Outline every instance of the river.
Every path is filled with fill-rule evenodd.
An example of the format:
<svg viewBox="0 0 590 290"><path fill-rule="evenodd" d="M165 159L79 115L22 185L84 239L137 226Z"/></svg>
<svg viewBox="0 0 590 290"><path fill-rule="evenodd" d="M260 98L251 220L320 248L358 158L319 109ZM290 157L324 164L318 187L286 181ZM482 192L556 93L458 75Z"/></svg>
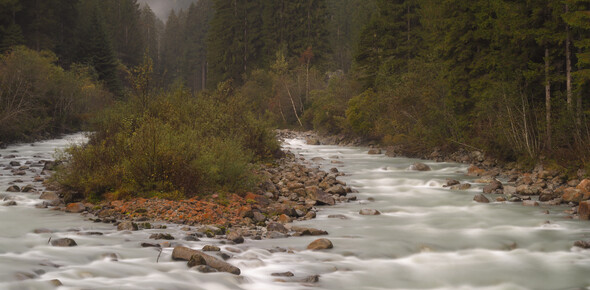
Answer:
<svg viewBox="0 0 590 290"><path fill-rule="evenodd" d="M17 206L0 206L0 289L56 289L49 280L58 279L63 285L59 289L397 289L575 289L590 287L590 251L573 247L573 241L590 238L590 223L567 218L566 207L527 207L520 204L500 203L480 204L473 201L473 195L482 191L480 184L467 191L454 191L441 187L447 178L474 182L465 175L467 166L461 164L426 162L433 170L425 172L409 171L409 166L418 160L367 154L367 148L307 145L301 140L287 140L283 146L313 165L327 170L335 166L346 175L340 178L358 190L356 202L342 203L329 207L319 207L317 218L295 224L327 230L334 249L316 252L305 250L306 245L316 237L296 237L255 241L248 239L241 245L221 245L218 240L205 238L194 242L175 240L171 245L180 244L199 249L206 244L216 244L233 256L227 261L243 270L240 277L225 273L206 274L187 269L186 263L170 261L172 247L164 248L161 254L156 248L140 248L140 242L155 242L147 237L153 233L166 232L181 238L185 233L181 226L169 225L167 230L154 229L131 232L117 231L111 224L95 223L80 215L45 209L36 209L39 193L11 193L3 191L15 180L21 179L20 187L30 183L41 189L32 179L41 169L40 161L50 159L54 151L74 142L84 142L84 135L78 134L64 138L31 144L14 145L0 151L0 194L7 200L16 200ZM14 176L6 168L10 161L29 162L25 176ZM47 240L68 237L76 240L79 246L67 248L52 247ZM276 280L296 280L320 274L319 283L309 284ZM377 216L364 216L357 213L364 208L378 209L382 214ZM290 271L296 275L292 278L277 278L269 274ZM287 252L268 251L276 246L292 250ZM309 160L314 157L322 157L326 160L315 164ZM34 233L34 229L47 229L51 232ZM329 215L342 215L347 218L328 218ZM15 159L3 159L10 154L16 155ZM342 164L333 164L330 160L339 160Z"/></svg>

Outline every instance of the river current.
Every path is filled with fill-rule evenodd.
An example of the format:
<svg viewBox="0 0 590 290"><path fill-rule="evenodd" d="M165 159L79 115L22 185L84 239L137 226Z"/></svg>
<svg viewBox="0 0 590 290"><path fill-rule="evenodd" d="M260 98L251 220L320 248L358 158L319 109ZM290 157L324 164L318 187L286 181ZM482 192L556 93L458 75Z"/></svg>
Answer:
<svg viewBox="0 0 590 290"><path fill-rule="evenodd" d="M566 207L529 207L516 203L500 203L480 204L473 201L473 196L481 191L481 183L466 191L454 191L442 187L447 178L475 182L464 175L468 166L462 164L426 162L433 170L425 172L410 171L410 165L419 160L367 154L367 148L328 146L311 146L298 139L285 140L284 147L311 164L327 170L334 166L347 175L339 178L357 190L358 201L318 208L317 218L294 224L327 230L335 248L315 253L304 248L317 237L295 237L255 241L248 239L241 245L221 245L218 240L204 238L199 241L174 240L171 245L180 244L198 249L207 244L216 244L233 256L227 261L243 270L240 277L225 273L204 274L188 269L185 262L171 262L172 247L161 250L139 247L142 242L155 242L147 237L154 233L166 232L180 238L186 233L181 226L169 225L167 230L155 229L132 232L118 231L111 224L95 223L80 215L47 209L37 209L39 193L15 193L3 191L19 178L18 186L32 184L41 190L41 184L33 181L33 177L41 172L43 160L52 159L54 151L75 142L85 142L82 134L76 134L65 138L29 144L14 145L0 151L0 194L3 204L11 200L17 201L17 206L0 206L0 289L56 289L50 280L57 279L63 284L59 289L399 289L569 289L590 288L590 251L573 247L573 241L590 238L589 222L567 219ZM63 237L73 238L79 246L67 248L52 247L47 240ZM24 176L14 176L6 168L11 160L29 166ZM271 273L291 271L296 276L281 283ZM320 275L319 282L311 284L292 282L316 274ZM366 216L357 214L363 208L377 209L383 214L376 216ZM291 249L286 252L269 251L277 247ZM312 157L322 157L325 161L311 162ZM329 215L342 215L346 218L328 218ZM11 159L4 159L9 155L17 155Z"/></svg>

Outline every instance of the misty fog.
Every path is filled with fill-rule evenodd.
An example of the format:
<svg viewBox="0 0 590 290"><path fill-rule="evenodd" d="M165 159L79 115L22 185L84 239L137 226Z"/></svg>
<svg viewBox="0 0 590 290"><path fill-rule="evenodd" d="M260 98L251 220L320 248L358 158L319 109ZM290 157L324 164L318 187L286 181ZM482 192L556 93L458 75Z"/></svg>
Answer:
<svg viewBox="0 0 590 290"><path fill-rule="evenodd" d="M143 4L147 4L162 21L166 21L167 18L171 10L173 9L177 11L181 9L187 9L192 2L197 2L197 0L138 0L138 3Z"/></svg>

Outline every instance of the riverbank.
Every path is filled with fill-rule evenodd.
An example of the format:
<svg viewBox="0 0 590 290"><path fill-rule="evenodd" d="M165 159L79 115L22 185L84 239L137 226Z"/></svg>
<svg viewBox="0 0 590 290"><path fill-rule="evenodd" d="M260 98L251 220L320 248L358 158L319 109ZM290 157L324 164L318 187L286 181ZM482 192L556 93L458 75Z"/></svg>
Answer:
<svg viewBox="0 0 590 290"><path fill-rule="evenodd" d="M311 132L302 132L297 134L300 138L304 138L309 145L365 146L371 148L367 154L381 154L391 157L404 157L415 158L440 162L450 162L466 164L470 165L466 175L476 179L469 181L448 180L443 186L456 190L466 190L475 185L482 185L482 194L474 196L475 201L485 203L492 201L501 202L519 202L526 206L537 206L542 205L551 206L563 204L571 207L566 212L569 218L585 220L590 220L590 180L587 173L584 169L577 170L575 174L568 174L562 170L547 168L541 164L536 165L532 170L525 170L515 163L505 164L484 154L475 148L468 150L465 146L456 151L443 150L439 148L414 150L401 145L380 148L359 138L349 138L344 135L332 136L324 136Z"/></svg>

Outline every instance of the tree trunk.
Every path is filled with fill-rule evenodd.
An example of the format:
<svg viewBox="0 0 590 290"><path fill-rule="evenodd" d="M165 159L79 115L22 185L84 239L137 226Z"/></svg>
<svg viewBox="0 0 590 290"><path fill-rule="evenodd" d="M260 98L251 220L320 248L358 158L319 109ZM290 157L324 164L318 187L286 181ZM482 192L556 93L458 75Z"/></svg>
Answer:
<svg viewBox="0 0 590 290"><path fill-rule="evenodd" d="M549 50L547 46L545 48L545 94L546 116L546 147L550 150L552 146L551 145L551 99L550 90L549 67L550 64L549 59Z"/></svg>
<svg viewBox="0 0 590 290"><path fill-rule="evenodd" d="M289 96L290 100L292 104L292 107L294 111L294 113L297 119L300 126L303 127L302 123L298 115L296 107L292 96L289 88L286 82L283 82Z"/></svg>
<svg viewBox="0 0 590 290"><path fill-rule="evenodd" d="M566 43L565 41L566 47L565 51L566 57L566 87L567 105L568 111L572 112L572 91L571 72L572 68L571 65L570 36L569 25L566 25ZM568 4L565 4L565 13L568 13Z"/></svg>

